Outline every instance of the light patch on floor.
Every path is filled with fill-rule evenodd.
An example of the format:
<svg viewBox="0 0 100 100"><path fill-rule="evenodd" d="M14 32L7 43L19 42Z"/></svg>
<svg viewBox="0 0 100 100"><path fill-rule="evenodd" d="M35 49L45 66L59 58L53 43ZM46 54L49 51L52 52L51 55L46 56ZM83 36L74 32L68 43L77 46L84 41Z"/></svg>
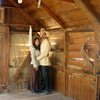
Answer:
<svg viewBox="0 0 100 100"><path fill-rule="evenodd" d="M9 93L4 93L0 94L0 100L74 100L72 98L68 97L66 97L62 95L61 94L56 92L52 92L51 94L47 95L46 95L43 93L38 94L32 93L29 91L25 91L27 92L23 92Z"/></svg>

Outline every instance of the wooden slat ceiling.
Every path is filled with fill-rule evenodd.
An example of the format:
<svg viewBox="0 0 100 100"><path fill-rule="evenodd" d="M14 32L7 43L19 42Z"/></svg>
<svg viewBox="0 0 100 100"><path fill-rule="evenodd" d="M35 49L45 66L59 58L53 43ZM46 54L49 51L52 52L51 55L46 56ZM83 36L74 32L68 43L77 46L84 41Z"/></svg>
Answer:
<svg viewBox="0 0 100 100"><path fill-rule="evenodd" d="M50 29L51 28L56 28L63 27L62 24L58 23L57 19L55 18L53 18L53 15L58 16L56 17L59 18L61 22L65 27L66 29L66 27L82 25L87 25L91 24L91 23L81 10L73 3L65 2L61 0L53 0L53 3L52 0L43 0L43 2L49 9L49 10L53 12L53 14L54 15L48 13L45 8L43 8L42 4L41 6L38 10L36 6L37 4L32 4L32 7L29 7L30 10L31 8L31 16L37 20L37 18L39 22L44 24L42 25L45 26L45 27ZM32 8L35 9L33 8L37 9L35 11L34 9L32 13ZM28 8L27 10L29 12ZM35 6L34 8L33 5Z"/></svg>
<svg viewBox="0 0 100 100"><path fill-rule="evenodd" d="M21 6L19 7L23 10L37 22L39 22L37 23L41 25L40 26L47 28L45 29L50 29L61 28L61 27L63 28L79 26L91 26L92 24L92 23L89 19L79 7L73 2L75 0L42 0L42 4L41 4L40 8L37 8L37 1L39 0L23 0L23 3L18 5ZM92 6L94 8L91 8L96 10L94 11L96 11L98 15L96 16L100 16L100 0L82 0L88 2L88 4ZM6 1L9 1L10 0L5 0L7 6L7 2L9 6L16 6L12 4ZM14 1L17 3L17 0L11 0Z"/></svg>

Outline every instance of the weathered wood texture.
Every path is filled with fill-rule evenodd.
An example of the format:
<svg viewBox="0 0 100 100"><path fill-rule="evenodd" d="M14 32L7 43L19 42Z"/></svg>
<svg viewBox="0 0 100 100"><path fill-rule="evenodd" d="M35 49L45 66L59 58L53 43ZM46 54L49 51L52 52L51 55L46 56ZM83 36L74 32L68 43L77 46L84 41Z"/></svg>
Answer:
<svg viewBox="0 0 100 100"><path fill-rule="evenodd" d="M9 80L9 82L7 86L7 89L8 91L11 90L14 83L14 82L18 82L16 81L22 76L20 76L26 64L27 60L29 60L30 56L30 55L29 53L23 62L21 66L19 66L17 70L14 74L11 80ZM24 83L24 80L22 78L20 84ZM28 81L27 79L26 81Z"/></svg>
<svg viewBox="0 0 100 100"><path fill-rule="evenodd" d="M64 57L64 33L61 29L61 31L51 31L49 32L50 34L49 38L52 45L52 47L51 54L52 54L51 58L51 62L54 70L53 75L52 79L53 77L53 82L54 86L53 86L55 90L61 92L59 93L65 94L65 72Z"/></svg>
<svg viewBox="0 0 100 100"><path fill-rule="evenodd" d="M86 43L88 40L88 38L93 37L95 40L95 33L93 32L75 32L77 33L72 32L74 33L69 33L69 40L68 51L69 53L67 57L66 55L66 60L68 60L68 64L70 65L74 65L79 67L83 69L85 67L84 63L86 62L83 60L83 57L81 53L81 49L84 43ZM92 44L93 43L89 44L92 45ZM93 51L92 54L93 56Z"/></svg>
<svg viewBox="0 0 100 100"><path fill-rule="evenodd" d="M0 48L1 52L0 57L1 58L0 62L1 60L0 64L1 68L0 66L1 73L0 75L2 82L2 83L6 83L8 80L9 75L8 70L9 72L8 68L9 62L9 27L7 26L1 26L0 24L0 34L1 32L0 37L0 44L1 42Z"/></svg>
<svg viewBox="0 0 100 100"><path fill-rule="evenodd" d="M4 8L0 8L0 23L4 23Z"/></svg>
<svg viewBox="0 0 100 100"><path fill-rule="evenodd" d="M100 100L95 98L97 98L97 90L98 86L97 88L97 82L98 82L96 78L98 77L90 75L87 74L87 75L83 73L75 73L74 72L67 74L68 78L67 76L67 81L68 85L67 83L68 86L67 95L72 97L77 100ZM100 78L99 76L98 79ZM100 93L100 90L98 90L99 91Z"/></svg>
<svg viewBox="0 0 100 100"><path fill-rule="evenodd" d="M22 24L22 26L26 24L27 25L31 24L27 21L29 20L25 20L27 19L21 14L23 13L19 12L19 9L15 8L17 9L9 8L10 9L5 8L5 24Z"/></svg>
<svg viewBox="0 0 100 100"><path fill-rule="evenodd" d="M67 63L66 72L65 77L66 75L65 81L66 79L65 83L66 91L66 95L69 96L73 97L76 100L99 100L100 98L100 93L99 80L100 76L97 76L93 74L95 73L90 74L89 71L92 69L88 69L90 67L88 66L86 66L81 53L81 49L84 43L88 43L87 46L89 50L89 54L90 56L95 58L94 54L95 55L97 52L92 48L96 48L95 41L94 43L95 37L95 33L93 32L74 32L70 33L69 31L69 35L68 39L69 41L65 40L68 42L68 45L65 45L69 47L68 48L66 47L67 49L65 50L69 52L66 52L65 60L68 60L66 61ZM94 71L99 70L99 59L95 59L94 64L95 68ZM90 40L88 39L91 38ZM66 33L68 33L67 31ZM88 68L86 69L84 68ZM86 74L87 73L89 74Z"/></svg>
<svg viewBox="0 0 100 100"><path fill-rule="evenodd" d="M53 86L55 90L63 94L65 94L65 80L64 76L65 78L65 73L62 71L56 71L54 77L54 86Z"/></svg>
<svg viewBox="0 0 100 100"><path fill-rule="evenodd" d="M87 1L85 0L85 8L83 4L81 7L81 9L80 10L80 5L81 5L84 0L81 0L82 1L81 3L80 0L54 0L53 1L51 0L43 0L43 5L41 4L40 8L37 8L37 2L36 4L35 0L27 0L23 1L23 3L19 5L16 0L14 3L13 0L6 0L2 0L3 3L5 1L5 4L1 6L6 7L12 7L19 8L19 11L22 12L25 18L28 19L28 20L31 24L34 23L34 20L32 22L32 18L35 19L35 21L39 23L39 25L48 29L58 28L62 26L67 28L68 27L74 26L72 27L79 26L87 26L96 25L93 23L99 23L99 20L97 20L100 16L100 7L99 7L100 5L99 0L93 0ZM86 7L90 9L89 10L87 9L86 8ZM75 2L72 2L73 1ZM92 12L89 12L90 11Z"/></svg>

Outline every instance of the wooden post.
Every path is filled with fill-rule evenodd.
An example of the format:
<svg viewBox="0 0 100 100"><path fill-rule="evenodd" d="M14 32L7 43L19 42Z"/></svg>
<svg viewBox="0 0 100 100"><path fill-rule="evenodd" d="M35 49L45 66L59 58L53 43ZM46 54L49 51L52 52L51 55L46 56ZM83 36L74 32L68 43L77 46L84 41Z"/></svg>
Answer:
<svg viewBox="0 0 100 100"><path fill-rule="evenodd" d="M1 51L0 52L1 53L0 56L1 60L0 63L1 68L0 66L1 74L2 78L1 76L2 80L1 78L3 84L4 82L6 84L8 80L9 76L9 27L4 25L0 25L0 33L2 33L2 40L0 40L1 43L2 41L1 45L3 46L0 46L0 50L3 50Z"/></svg>
<svg viewBox="0 0 100 100"><path fill-rule="evenodd" d="M3 26L5 27L4 38L4 83L7 83L9 78L9 26Z"/></svg>
<svg viewBox="0 0 100 100"><path fill-rule="evenodd" d="M68 83L67 79L66 81L67 77L67 71L68 61L67 57L68 59L68 51L69 39L69 33L65 31L64 34L65 32L64 45L64 49L65 61L65 70L64 68L65 74L65 95L67 95Z"/></svg>

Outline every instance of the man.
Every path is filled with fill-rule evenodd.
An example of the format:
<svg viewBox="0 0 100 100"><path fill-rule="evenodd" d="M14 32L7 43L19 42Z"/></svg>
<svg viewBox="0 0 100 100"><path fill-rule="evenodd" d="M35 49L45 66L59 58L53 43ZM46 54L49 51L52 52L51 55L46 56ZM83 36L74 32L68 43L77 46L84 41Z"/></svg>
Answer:
<svg viewBox="0 0 100 100"><path fill-rule="evenodd" d="M45 93L48 94L49 94L51 90L50 79L50 74L49 73L51 64L49 58L49 54L51 47L51 45L47 37L47 36L46 32L44 28L41 28L39 35L40 35L41 41L40 50L40 54L37 58L37 60L39 60L42 72L44 82L45 86L44 89L45 87Z"/></svg>

